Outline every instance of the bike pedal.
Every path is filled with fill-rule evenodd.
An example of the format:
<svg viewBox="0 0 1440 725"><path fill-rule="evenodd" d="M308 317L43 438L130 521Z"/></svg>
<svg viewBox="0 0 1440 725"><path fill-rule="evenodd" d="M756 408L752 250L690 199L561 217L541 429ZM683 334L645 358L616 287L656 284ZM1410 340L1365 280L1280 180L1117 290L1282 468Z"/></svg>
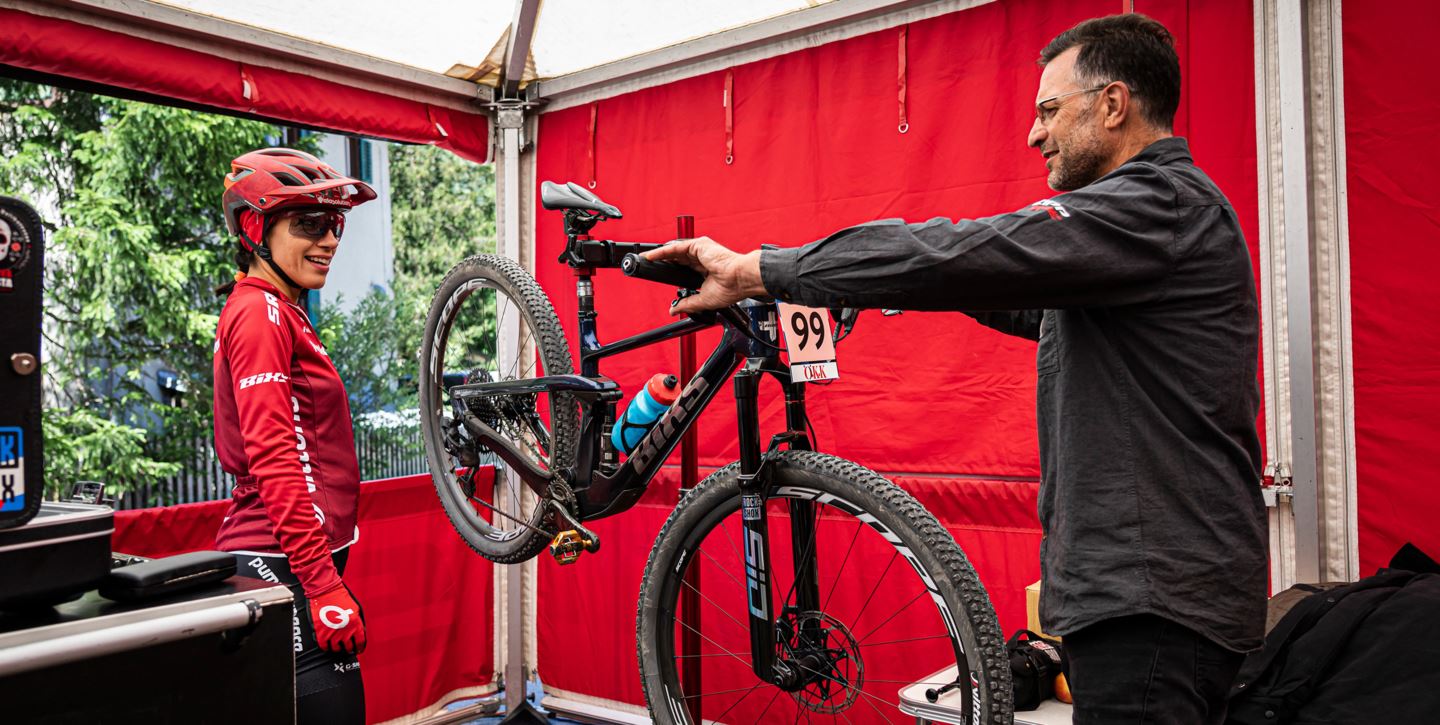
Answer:
<svg viewBox="0 0 1440 725"><path fill-rule="evenodd" d="M560 565L567 565L575 562L584 551L588 548L586 539L575 529L559 532L552 540L550 544L550 550L552 555Z"/></svg>

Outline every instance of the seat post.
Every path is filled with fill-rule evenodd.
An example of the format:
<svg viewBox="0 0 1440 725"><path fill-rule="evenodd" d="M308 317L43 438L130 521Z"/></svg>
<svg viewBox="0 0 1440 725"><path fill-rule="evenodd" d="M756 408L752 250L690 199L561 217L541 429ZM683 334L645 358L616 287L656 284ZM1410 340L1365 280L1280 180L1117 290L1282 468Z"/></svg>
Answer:
<svg viewBox="0 0 1440 725"><path fill-rule="evenodd" d="M590 357L584 353L599 349L597 315L594 308L593 268L586 266L577 266L573 268L576 279L576 289L578 304L578 326L580 345L581 375L589 377L599 376L598 358Z"/></svg>

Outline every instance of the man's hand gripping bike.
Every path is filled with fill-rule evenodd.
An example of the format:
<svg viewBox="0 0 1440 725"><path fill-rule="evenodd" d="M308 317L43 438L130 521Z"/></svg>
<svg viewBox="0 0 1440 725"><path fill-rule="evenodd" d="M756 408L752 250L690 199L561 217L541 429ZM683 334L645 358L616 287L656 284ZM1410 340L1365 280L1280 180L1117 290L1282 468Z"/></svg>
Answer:
<svg viewBox="0 0 1440 725"><path fill-rule="evenodd" d="M701 275L683 266L648 262L637 255L658 245L591 239L591 228L622 213L580 186L543 183L542 206L564 212L567 247L560 260L575 270L579 306L580 374L573 374L571 353L553 307L533 278L510 259L485 254L465 259L447 274L430 307L420 359L420 407L424 440L438 495L457 532L482 556L499 563L524 562L549 547L563 564L599 548L600 540L584 523L623 512L635 504L686 432L728 379L733 382L740 460L717 470L683 496L655 540L640 586L637 639L644 691L656 722L915 722L916 711L901 696L902 689L923 686L960 723L1005 723L1011 720L1011 679L1002 639L989 598L961 549L932 515L900 487L857 464L812 450L803 383L794 381L780 353L775 303L759 299L689 318L608 344L599 343L592 276L595 269L619 267L633 277L694 290ZM627 457L610 445L622 388L599 372L601 359L718 326L724 330L716 347L663 416ZM758 394L767 375L783 395L786 427L762 447ZM846 312L839 327L854 326L854 313Z"/></svg>

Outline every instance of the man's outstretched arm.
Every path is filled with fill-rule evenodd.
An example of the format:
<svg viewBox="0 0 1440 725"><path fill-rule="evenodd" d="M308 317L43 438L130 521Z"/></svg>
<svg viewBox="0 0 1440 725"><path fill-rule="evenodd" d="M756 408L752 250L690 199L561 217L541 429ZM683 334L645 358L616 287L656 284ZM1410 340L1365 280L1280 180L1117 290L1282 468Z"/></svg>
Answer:
<svg viewBox="0 0 1440 725"><path fill-rule="evenodd" d="M671 309L672 316L722 308L747 298L767 295L760 269L760 250L744 254L735 252L706 237L674 241L644 255L648 260L686 265L707 276L698 294L679 300Z"/></svg>

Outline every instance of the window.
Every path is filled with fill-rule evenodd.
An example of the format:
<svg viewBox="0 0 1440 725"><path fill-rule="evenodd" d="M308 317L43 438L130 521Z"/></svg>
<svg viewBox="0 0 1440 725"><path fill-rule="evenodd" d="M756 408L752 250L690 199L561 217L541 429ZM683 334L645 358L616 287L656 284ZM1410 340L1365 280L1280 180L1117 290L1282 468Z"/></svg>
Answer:
<svg viewBox="0 0 1440 725"><path fill-rule="evenodd" d="M365 139L350 136L348 140L348 156L347 163L349 175L367 183L374 183L373 172L371 142Z"/></svg>

